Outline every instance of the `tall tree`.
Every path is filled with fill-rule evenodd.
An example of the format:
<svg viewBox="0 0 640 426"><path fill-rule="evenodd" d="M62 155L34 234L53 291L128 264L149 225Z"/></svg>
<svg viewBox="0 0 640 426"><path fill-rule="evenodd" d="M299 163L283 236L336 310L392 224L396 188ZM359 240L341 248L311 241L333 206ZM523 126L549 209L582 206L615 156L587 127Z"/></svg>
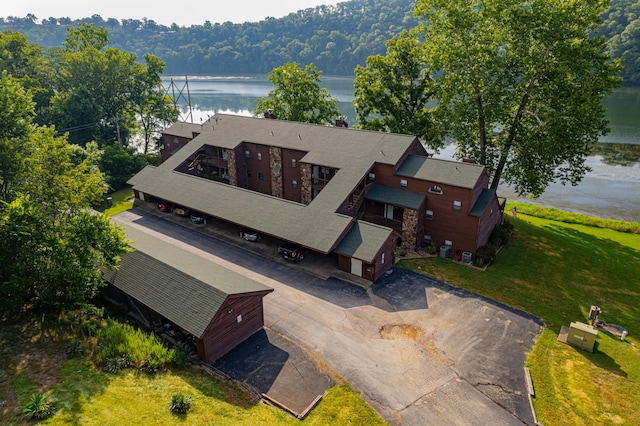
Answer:
<svg viewBox="0 0 640 426"><path fill-rule="evenodd" d="M367 58L365 67L358 65L355 70L355 98L353 102L357 113L358 126L364 129L416 135L433 148L437 148L442 145L431 111L434 107L435 84L425 60L423 48L417 38L404 31L400 35L387 41L387 56L378 55Z"/></svg>
<svg viewBox="0 0 640 426"><path fill-rule="evenodd" d="M101 173L93 165L94 160L89 153L77 153L64 137L55 137L54 127L36 127L29 122L33 106L29 94L5 72L0 87L2 134L3 155L9 152L7 158L13 159L8 194L0 203L0 295L0 316L26 307L59 308L81 304L96 293L102 282L99 266L114 266L127 248L123 231L111 224L106 216L91 213L88 208L101 199L105 186Z"/></svg>
<svg viewBox="0 0 640 426"><path fill-rule="evenodd" d="M496 189L502 180L512 185L519 193L539 196L552 181L577 184L588 170L585 160L598 137L608 132L608 124L600 100L620 83L615 76L620 70L620 64L605 53L605 39L594 35L601 14L608 6L608 0L579 0L570 2L559 0L522 1L516 0L490 0L479 2L460 0L418 0L414 11L421 19L428 63L437 77L440 120L457 140L459 156L472 156L486 166L493 176L491 187Z"/></svg>
<svg viewBox="0 0 640 426"><path fill-rule="evenodd" d="M268 93L266 98L256 99L256 107L253 115L259 116L270 109L278 119L319 124L328 124L333 122L340 112L337 106L338 101L329 94L325 88L320 87L321 74L313 64L309 64L302 70L297 63L288 63L280 67L273 69L267 78L277 87Z"/></svg>
<svg viewBox="0 0 640 426"><path fill-rule="evenodd" d="M29 152L29 135L32 130L32 124L34 113L34 105L29 94L19 82L3 70L0 77L0 200L7 202L12 201L15 195L16 189L20 181L20 177L24 169L23 164Z"/></svg>

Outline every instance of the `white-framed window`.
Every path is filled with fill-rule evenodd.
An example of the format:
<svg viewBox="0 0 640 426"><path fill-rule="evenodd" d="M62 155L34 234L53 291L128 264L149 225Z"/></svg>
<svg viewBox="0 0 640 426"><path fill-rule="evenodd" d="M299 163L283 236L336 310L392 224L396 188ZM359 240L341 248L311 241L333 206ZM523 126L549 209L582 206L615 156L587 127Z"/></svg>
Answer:
<svg viewBox="0 0 640 426"><path fill-rule="evenodd" d="M368 174L368 179L373 182L374 180L375 182L375 173L372 173L372 172Z"/></svg>
<svg viewBox="0 0 640 426"><path fill-rule="evenodd" d="M257 153L257 156L258 160L262 160L262 153L258 152L260 153Z"/></svg>
<svg viewBox="0 0 640 426"><path fill-rule="evenodd" d="M258 176L259 180L263 180L264 178L264 174L260 172L259 171Z"/></svg>
<svg viewBox="0 0 640 426"><path fill-rule="evenodd" d="M292 186L293 188L297 188L298 187L298 183L297 180L292 180Z"/></svg>
<svg viewBox="0 0 640 426"><path fill-rule="evenodd" d="M434 185L430 187L428 191L431 193L437 194L441 194L443 193L442 188L437 185Z"/></svg>
<svg viewBox="0 0 640 426"><path fill-rule="evenodd" d="M297 166L297 160L295 159L291 159L291 167L295 167L294 168Z"/></svg>
<svg viewBox="0 0 640 426"><path fill-rule="evenodd" d="M456 200L456 201L453 202L453 209L458 211L461 210L461 202Z"/></svg>
<svg viewBox="0 0 640 426"><path fill-rule="evenodd" d="M250 157L250 152L251 151L247 150L245 152L245 157L248 158Z"/></svg>
<svg viewBox="0 0 640 426"><path fill-rule="evenodd" d="M405 179L401 179L400 182L400 187L403 188L407 188L407 180Z"/></svg>
<svg viewBox="0 0 640 426"><path fill-rule="evenodd" d="M426 218L429 219L433 219L433 211L431 210L427 210L426 213Z"/></svg>
<svg viewBox="0 0 640 426"><path fill-rule="evenodd" d="M238 323L242 322L242 316L241 314L236 316L238 317L236 318L237 322Z"/></svg>
<svg viewBox="0 0 640 426"><path fill-rule="evenodd" d="M383 252L381 256L381 263L384 264L385 262L385 253Z"/></svg>

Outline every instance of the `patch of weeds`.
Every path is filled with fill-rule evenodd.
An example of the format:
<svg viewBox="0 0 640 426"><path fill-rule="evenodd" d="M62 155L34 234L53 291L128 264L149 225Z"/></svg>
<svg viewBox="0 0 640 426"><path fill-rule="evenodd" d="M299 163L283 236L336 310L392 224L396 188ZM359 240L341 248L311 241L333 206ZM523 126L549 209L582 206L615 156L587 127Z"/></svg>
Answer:
<svg viewBox="0 0 640 426"><path fill-rule="evenodd" d="M68 345L66 351L67 355L71 358L80 358L84 355L85 351L84 344L82 340L72 340Z"/></svg>
<svg viewBox="0 0 640 426"><path fill-rule="evenodd" d="M42 420L50 417L56 412L55 401L49 393L39 393L35 394L32 394L29 403L25 407L23 411L26 416L30 419Z"/></svg>
<svg viewBox="0 0 640 426"><path fill-rule="evenodd" d="M183 393L179 393L172 395L170 406L170 411L175 414L186 414L191 407L192 401L192 397Z"/></svg>

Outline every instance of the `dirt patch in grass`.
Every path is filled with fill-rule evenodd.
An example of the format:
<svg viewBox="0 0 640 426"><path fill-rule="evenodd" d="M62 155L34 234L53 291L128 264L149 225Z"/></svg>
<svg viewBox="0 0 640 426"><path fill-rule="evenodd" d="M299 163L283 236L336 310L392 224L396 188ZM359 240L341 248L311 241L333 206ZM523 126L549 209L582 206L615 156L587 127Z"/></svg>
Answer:
<svg viewBox="0 0 640 426"><path fill-rule="evenodd" d="M0 357L0 417L0 423L9 422L29 424L21 414L21 404L25 403L33 392L48 392L60 381L62 364L67 360L65 347L66 337L61 335L46 316L23 318L19 323L5 321L0 322L0 339L2 350Z"/></svg>

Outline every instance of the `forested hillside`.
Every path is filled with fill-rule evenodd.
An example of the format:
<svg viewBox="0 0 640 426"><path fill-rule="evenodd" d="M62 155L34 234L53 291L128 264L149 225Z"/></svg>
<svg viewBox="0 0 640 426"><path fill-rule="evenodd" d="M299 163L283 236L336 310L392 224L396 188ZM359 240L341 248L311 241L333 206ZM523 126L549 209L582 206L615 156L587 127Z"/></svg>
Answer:
<svg viewBox="0 0 640 426"><path fill-rule="evenodd" d="M212 74L217 75L266 74L274 68L293 61L303 65L313 62L318 69L329 75L352 75L357 64L364 65L367 57L385 52L385 42L405 29L413 28L417 22L412 14L414 0L352 0L332 6L320 6L298 11L282 18L268 18L262 21L239 24L227 23L212 23L216 18L203 16L204 24L187 27L161 25L149 19L126 19L121 21L96 15L83 20L108 30L111 46L134 53L141 59L144 53L154 54L167 63L165 72L169 74ZM601 32L609 39L612 55L625 59L624 80L626 85L640 85L640 0L612 0L612 7L603 17ZM45 46L60 46L66 37L66 28L77 25L79 21L66 18L39 17L29 15L25 17L0 17L0 31L12 30L26 35L30 40Z"/></svg>
<svg viewBox="0 0 640 426"><path fill-rule="evenodd" d="M353 0L333 6L320 6L298 11L280 19L271 18L258 22L238 24L205 22L201 25L186 27L160 25L151 20L128 20L104 19L97 14L84 20L99 27L104 26L108 31L111 46L136 53L140 58L145 53L152 53L166 62L165 72L169 74L202 73L221 75L238 74L265 74L287 62L294 61L304 65L312 62L327 75L352 75L356 64L364 64L368 56L385 53L385 42L401 31L415 26L417 22L412 16L414 0ZM41 23L32 15L25 18L6 18L0 22L0 30L10 29L27 35L30 40L45 46L61 45L66 35L66 28L78 23L67 18L57 19L40 17Z"/></svg>

